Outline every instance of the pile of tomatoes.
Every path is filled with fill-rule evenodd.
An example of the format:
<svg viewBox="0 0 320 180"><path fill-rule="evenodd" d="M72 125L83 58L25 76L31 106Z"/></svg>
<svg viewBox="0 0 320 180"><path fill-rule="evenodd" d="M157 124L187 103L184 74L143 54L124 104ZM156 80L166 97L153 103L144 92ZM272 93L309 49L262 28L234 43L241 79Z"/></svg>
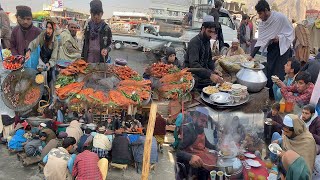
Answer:
<svg viewBox="0 0 320 180"><path fill-rule="evenodd" d="M5 69L11 70L15 70L20 69L23 65L24 57L22 56L12 56L5 58L5 60L3 61L3 65Z"/></svg>

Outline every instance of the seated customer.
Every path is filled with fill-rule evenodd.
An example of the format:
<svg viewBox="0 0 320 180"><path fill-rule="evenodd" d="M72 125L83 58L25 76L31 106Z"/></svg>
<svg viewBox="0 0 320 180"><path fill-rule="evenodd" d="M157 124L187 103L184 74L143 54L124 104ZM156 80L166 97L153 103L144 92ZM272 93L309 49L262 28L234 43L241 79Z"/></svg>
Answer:
<svg viewBox="0 0 320 180"><path fill-rule="evenodd" d="M24 145L25 152L28 157L31 156L35 156L40 155L43 147L45 147L45 143L47 136L47 134L43 132L40 132L38 136L38 133L31 141L27 142L25 146Z"/></svg>
<svg viewBox="0 0 320 180"><path fill-rule="evenodd" d="M18 151L22 151L23 149L23 148L22 144L28 140L23 136L25 133L25 131L22 126L21 128L16 131L14 135L8 143L8 148L12 150Z"/></svg>
<svg viewBox="0 0 320 180"><path fill-rule="evenodd" d="M93 136L91 134L92 130L88 128L86 129L85 130L85 134L81 136L80 141L79 139L77 151L80 153L84 151L84 147L92 147Z"/></svg>
<svg viewBox="0 0 320 180"><path fill-rule="evenodd" d="M314 84L317 80L318 75L320 71L320 58L318 59L309 60L301 69L301 71L305 71L310 73L311 77L312 84L313 82Z"/></svg>
<svg viewBox="0 0 320 180"><path fill-rule="evenodd" d="M107 121L105 125L105 126L107 130L114 130L114 125L113 121L111 117L110 117L106 119L108 120Z"/></svg>
<svg viewBox="0 0 320 180"><path fill-rule="evenodd" d="M41 155L41 159L42 159L52 150L50 149L61 147L62 145L62 141L63 143L64 138L68 137L68 134L64 132L60 132L58 135L58 137L49 141L46 145L42 150Z"/></svg>
<svg viewBox="0 0 320 180"><path fill-rule="evenodd" d="M310 104L304 106L302 111L301 120L303 120L305 122L306 126L309 130L316 142L317 146L317 151L319 155L320 151L320 117L319 119L318 114L315 110L315 106L314 106Z"/></svg>
<svg viewBox="0 0 320 180"><path fill-rule="evenodd" d="M279 79L274 82L272 89L275 96L275 100L278 102L282 99L282 95L280 89L283 87L291 86L294 82L294 79L298 72L299 72L300 68L300 62L297 60L289 58L287 62L284 67L284 70L286 74L284 82Z"/></svg>
<svg viewBox="0 0 320 180"><path fill-rule="evenodd" d="M273 143L276 143L280 145L284 151L291 150L295 151L296 152L305 159L307 165L309 169L309 173L313 171L316 155L316 144L314 139L312 135L308 130L305 125L305 124L302 120L301 121L297 115L289 114L284 117L283 125L284 124L283 130L283 134L282 138L281 135L276 132L273 135L272 139ZM271 153L270 157L272 161L275 161L276 157L276 155Z"/></svg>
<svg viewBox="0 0 320 180"><path fill-rule="evenodd" d="M227 53L226 57L227 56L242 55L246 54L245 53L244 50L240 47L239 40L235 38L234 40L233 38L232 45L228 50Z"/></svg>
<svg viewBox="0 0 320 180"><path fill-rule="evenodd" d="M179 61L176 56L176 52L174 48L170 47L167 47L166 50L166 56L161 59L161 63L162 62L166 64L171 64L177 66L180 70L183 66Z"/></svg>
<svg viewBox="0 0 320 180"><path fill-rule="evenodd" d="M129 164L131 161L131 153L129 149L129 140L127 136L123 135L121 131L117 131L115 132L116 134L114 140L113 138L112 147L112 161L113 163L122 164Z"/></svg>
<svg viewBox="0 0 320 180"><path fill-rule="evenodd" d="M283 173L281 179L292 180L307 180L311 179L310 172L310 171L303 157L298 154L295 151L289 150L285 152L282 152L281 155L281 161L286 172L285 175Z"/></svg>
<svg viewBox="0 0 320 180"><path fill-rule="evenodd" d="M73 167L73 163L75 159L75 155L71 155L70 152L73 151L76 142L75 138L71 137L68 137L63 140L62 147L54 148L44 157L43 162L46 163L46 164L43 171L44 173L45 179L50 180L60 180L65 179L70 180L72 179L72 175L71 175Z"/></svg>
<svg viewBox="0 0 320 180"><path fill-rule="evenodd" d="M98 129L98 133L94 136L93 141L93 145L92 152L94 152L98 154L99 158L107 158L108 156L108 151L110 151L112 146L111 142L110 141L106 135L104 134L106 130L107 129L103 126Z"/></svg>
<svg viewBox="0 0 320 180"><path fill-rule="evenodd" d="M267 117L267 118L271 118L272 119L271 124L272 122L272 135L275 132L279 132L277 133L282 134L283 120L279 113L280 108L280 104L278 103L274 103L276 104L273 104L270 112L268 112Z"/></svg>
<svg viewBox="0 0 320 180"><path fill-rule="evenodd" d="M137 173L141 174L142 170L143 159L145 140L146 142L145 130L143 130L143 132L141 136L140 136L138 140L132 143L131 144L133 156L135 163L136 163ZM153 136L152 140L151 151L150 160L150 164L154 164L158 162L158 158L157 143L155 138Z"/></svg>
<svg viewBox="0 0 320 180"><path fill-rule="evenodd" d="M99 158L96 153L90 151L89 147L85 146L87 147L84 147L84 151L82 153L78 154L76 158L73 166L72 175L75 179L80 180L102 180L102 176L99 168L98 165Z"/></svg>
<svg viewBox="0 0 320 180"><path fill-rule="evenodd" d="M311 77L309 73L303 71L298 73L295 79L295 84L292 85L287 87L282 87L281 89L281 93L283 97L286 101L292 101L298 104L299 105L304 105L308 104L311 98L312 93L314 88L314 84L311 81Z"/></svg>
<svg viewBox="0 0 320 180"><path fill-rule="evenodd" d="M48 128L47 128L45 123L41 123L39 127L39 129L41 132L45 132L47 134L46 143L47 143L51 140L56 138L56 135L54 131Z"/></svg>
<svg viewBox="0 0 320 180"><path fill-rule="evenodd" d="M79 142L80 138L83 134L81 127L81 124L76 120L72 120L74 121L71 121L70 125L66 128L66 132L68 135L68 137L73 137L75 138L77 143Z"/></svg>

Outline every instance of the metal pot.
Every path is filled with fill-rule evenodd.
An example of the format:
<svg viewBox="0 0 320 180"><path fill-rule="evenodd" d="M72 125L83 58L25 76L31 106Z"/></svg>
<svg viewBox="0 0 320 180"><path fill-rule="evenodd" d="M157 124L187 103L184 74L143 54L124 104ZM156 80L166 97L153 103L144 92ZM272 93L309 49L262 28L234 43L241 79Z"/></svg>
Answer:
<svg viewBox="0 0 320 180"><path fill-rule="evenodd" d="M45 123L52 120L53 119L48 119L41 117L28 117L26 120L28 123L29 124L33 126L33 127L37 127L38 126L42 123Z"/></svg>
<svg viewBox="0 0 320 180"><path fill-rule="evenodd" d="M226 159L221 157L219 157L217 163L218 169L225 172L226 174L231 175L231 179L237 179L241 178L242 174L243 167L241 161L237 158Z"/></svg>
<svg viewBox="0 0 320 180"><path fill-rule="evenodd" d="M260 91L266 86L267 82L267 78L263 71L261 71L265 68L264 65L261 64L260 63L258 68L252 68L250 67L246 64L240 64L242 65L242 69L236 74L237 80L238 83L242 85L247 86L249 92L258 92Z"/></svg>

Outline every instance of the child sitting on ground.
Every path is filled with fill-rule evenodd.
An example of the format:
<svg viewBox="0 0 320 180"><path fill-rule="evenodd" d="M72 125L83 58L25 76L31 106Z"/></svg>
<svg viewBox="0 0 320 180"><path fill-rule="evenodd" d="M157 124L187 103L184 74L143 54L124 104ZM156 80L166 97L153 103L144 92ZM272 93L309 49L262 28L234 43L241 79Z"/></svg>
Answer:
<svg viewBox="0 0 320 180"><path fill-rule="evenodd" d="M41 154L42 148L45 147L46 144L45 143L47 136L48 135L44 132L40 132L40 133L35 135L33 139L27 142L24 147L25 152L28 157L32 156L36 156Z"/></svg>

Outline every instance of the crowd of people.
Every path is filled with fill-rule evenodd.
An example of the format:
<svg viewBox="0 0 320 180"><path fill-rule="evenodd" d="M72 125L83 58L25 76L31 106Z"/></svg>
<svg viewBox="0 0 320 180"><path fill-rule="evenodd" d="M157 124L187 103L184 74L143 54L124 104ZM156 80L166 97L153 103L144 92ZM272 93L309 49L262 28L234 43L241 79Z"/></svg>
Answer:
<svg viewBox="0 0 320 180"><path fill-rule="evenodd" d="M279 172L288 179L299 177L303 179L309 179L320 171L320 138L319 97L320 79L319 75L320 65L320 50L313 60L309 60L310 52L309 42L310 37L305 21L294 27L285 15L271 10L267 0L259 0L255 8L261 21L259 28L259 36L254 46L253 37L254 31L249 16L244 14L241 22L237 25L238 39L234 39L226 55L231 56L247 54L251 62L259 52L267 56L266 68L267 84L269 91L269 97L274 103L266 117L271 119L271 137L266 139L266 143L277 143L284 149L277 154L267 151L266 159L270 158L279 168ZM111 114L106 121L99 121L95 130L88 127L83 128L82 124L91 124L96 122L92 108L78 112L73 112L63 106L59 106L56 112L46 109L43 116L52 120L35 127L20 119L19 113L13 118L2 115L4 128L2 141L6 143L10 151L25 152L26 156L34 158L36 162L44 162L44 174L46 179L101 179L109 167L100 165L107 160L112 163L126 165L134 163L138 173L142 172L144 145L146 140L144 122L139 115L134 117L116 114ZM26 6L18 6L16 15L18 24L13 30L1 31L7 35L3 40L2 48L10 48L13 55L23 55L33 64L37 64L35 68L47 72L47 83L52 82L56 73L54 69L58 59L73 61L82 57L88 63L105 62L111 48L112 33L110 27L101 19L104 13L101 0L91 0L90 5L91 19L85 24L83 45L81 49L76 39L77 23L73 21L68 21L68 28L63 30L58 27L58 22L54 17L46 20L46 29L42 31L33 25L31 8ZM210 170L216 165L217 157L209 149L218 150L217 144L219 130L216 124L213 134L213 139L209 139L205 134L205 129L208 124L209 113L199 107L198 111L180 113L175 121L176 127L174 133L175 142L171 146L176 150L177 162L183 165L184 169L200 179L208 179ZM166 55L161 61L167 64L172 64L180 68L186 67L190 69L196 82L195 89L200 90L204 87L223 83L222 73L215 68L215 59L211 46L210 39L217 39L220 49L224 43L222 29L219 19L222 2L217 0L209 15L204 17L202 26L198 35L191 39L187 48L184 65L179 61L173 48L166 48ZM225 125L223 133L230 136L239 144L248 151L262 157L263 141L253 133L246 132L238 117L233 117L231 123ZM158 163L158 151L163 153L163 145L166 133L166 121L158 112L157 114L151 148L150 164ZM282 117L280 111L282 102L288 102L298 105L302 110L301 115L289 114ZM185 21L188 26L192 24L193 6L189 8ZM64 123L70 123L65 131L61 131L57 126ZM176 174L182 179L186 174L181 171ZM151 75L147 70L143 78L147 78ZM2 10L0 6L0 16L4 16Z"/></svg>
<svg viewBox="0 0 320 180"><path fill-rule="evenodd" d="M115 114L109 117L104 121L97 122L98 125L96 130L82 127L85 118L82 116L72 116L73 119L65 131L57 129L52 125L58 122L55 116L52 120L35 127L27 123L27 120L19 120L15 122L7 116L2 116L3 121L6 117L11 120L12 124L8 125L13 128L8 135L3 137L2 142L7 144L9 150L13 152L24 152L29 160L25 160L25 165L41 162L44 164L44 174L46 179L69 179L73 177L77 179L102 179L102 174L108 170L108 163L102 167L98 166L100 160L104 161L108 160L109 163L121 165L135 165L137 173L141 173L142 169L144 149L144 145L146 140L146 131L140 121L129 115L122 118ZM155 165L158 161L158 152L163 152L163 145L166 133L166 120L159 114L157 114L154 136L152 140L150 164ZM47 112L44 116L53 115L55 112Z"/></svg>

